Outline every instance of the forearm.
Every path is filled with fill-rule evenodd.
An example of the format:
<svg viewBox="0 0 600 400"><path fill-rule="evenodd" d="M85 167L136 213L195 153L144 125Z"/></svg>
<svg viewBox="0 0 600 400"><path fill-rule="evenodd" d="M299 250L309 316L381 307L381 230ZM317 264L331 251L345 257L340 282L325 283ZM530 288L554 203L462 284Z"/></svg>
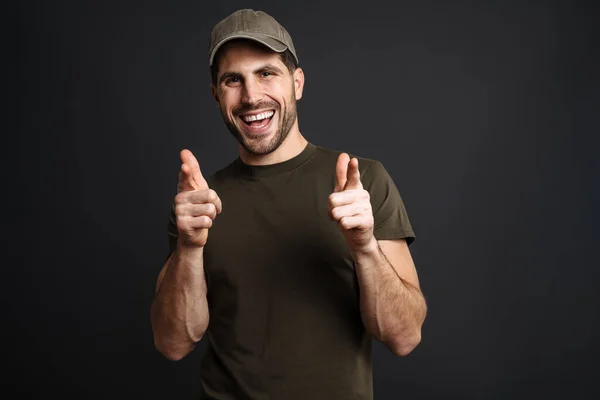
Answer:
<svg viewBox="0 0 600 400"><path fill-rule="evenodd" d="M197 342L201 339L208 326L209 314L206 295L207 291L203 262L203 248L178 247L169 260L162 280L159 284L156 295L151 308L151 321L154 333L155 346L168 358L175 360L182 358L192 350Z"/></svg>
<svg viewBox="0 0 600 400"><path fill-rule="evenodd" d="M366 328L374 338L384 343L395 355L407 355L421 340L421 329L426 313L426 303L420 290L400 277L386 258L375 239L371 245L359 252L352 252L360 288L360 306L362 318Z"/></svg>

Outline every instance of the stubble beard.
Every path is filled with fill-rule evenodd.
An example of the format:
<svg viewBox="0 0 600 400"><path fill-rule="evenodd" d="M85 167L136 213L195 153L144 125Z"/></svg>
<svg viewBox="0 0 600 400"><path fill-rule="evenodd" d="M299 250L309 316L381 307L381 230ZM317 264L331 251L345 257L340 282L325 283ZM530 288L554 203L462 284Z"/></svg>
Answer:
<svg viewBox="0 0 600 400"><path fill-rule="evenodd" d="M273 102L264 102L253 105L244 104L239 107L244 111L238 111L235 115L261 109L271 108L276 110L279 117L279 121L271 121L270 123L278 122L278 128L274 135L270 138L249 138L243 135L235 124L222 112L222 116L226 126L243 148L249 153L253 155L260 156L269 154L278 149L288 136L297 118L297 113L296 100L292 93L289 104L282 115L280 106Z"/></svg>

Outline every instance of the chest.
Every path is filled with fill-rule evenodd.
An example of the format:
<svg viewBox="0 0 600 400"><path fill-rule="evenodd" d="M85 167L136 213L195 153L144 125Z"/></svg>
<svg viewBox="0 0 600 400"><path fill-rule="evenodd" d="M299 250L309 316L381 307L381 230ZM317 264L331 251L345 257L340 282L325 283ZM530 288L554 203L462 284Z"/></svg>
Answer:
<svg viewBox="0 0 600 400"><path fill-rule="evenodd" d="M205 251L205 269L210 279L238 287L250 281L260 285L277 277L286 280L306 280L325 269L330 273L353 276L353 266L346 242L337 225L328 218L327 203L333 186L330 176L318 177L307 179L281 178L278 182L243 181L218 193L223 203L223 212L217 216L210 231Z"/></svg>

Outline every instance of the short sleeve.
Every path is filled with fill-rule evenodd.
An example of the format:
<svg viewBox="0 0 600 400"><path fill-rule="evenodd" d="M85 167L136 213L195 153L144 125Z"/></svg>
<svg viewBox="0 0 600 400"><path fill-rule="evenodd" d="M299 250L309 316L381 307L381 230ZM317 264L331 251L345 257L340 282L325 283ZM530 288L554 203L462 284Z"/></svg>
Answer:
<svg viewBox="0 0 600 400"><path fill-rule="evenodd" d="M396 186L391 177L380 161L372 161L365 169L362 178L363 187L369 192L374 218L374 234L377 240L382 240L405 239L409 245L413 243L416 237L410 222L404 203Z"/></svg>

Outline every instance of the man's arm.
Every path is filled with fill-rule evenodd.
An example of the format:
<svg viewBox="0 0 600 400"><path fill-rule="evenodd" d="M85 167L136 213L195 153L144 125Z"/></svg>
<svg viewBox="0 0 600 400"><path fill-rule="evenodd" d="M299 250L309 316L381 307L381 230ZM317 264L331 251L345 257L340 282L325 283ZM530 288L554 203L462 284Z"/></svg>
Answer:
<svg viewBox="0 0 600 400"><path fill-rule="evenodd" d="M417 346L421 339L421 328L424 321L427 309L425 301L420 289L416 271L406 240L387 240L377 241L374 235L374 217L369 192L365 190L361 182L357 159L341 153L336 166L336 185L329 199L328 209L332 220L336 221L346 240L354 262L360 290L360 304L361 316L366 329L376 339L382 342L396 355L407 355Z"/></svg>
<svg viewBox="0 0 600 400"><path fill-rule="evenodd" d="M177 246L162 269L157 280L156 295L151 307L151 322L154 334L155 347L166 357L171 360L179 360L191 352L204 335L209 323L209 313L207 301L207 287L203 262L204 248L208 238L208 231L217 215L222 209L222 204L217 194L210 189L200 170L198 162L191 152L184 149L181 153L182 166L179 176L178 192L175 198L175 216L178 235Z"/></svg>
<svg viewBox="0 0 600 400"><path fill-rule="evenodd" d="M176 251L172 253L159 275L157 284L156 295L151 308L151 321L154 333L154 341L157 348L164 356L171 360L178 360L190 353L201 339L208 326L209 314L206 295L207 289L203 265L203 248L196 249L192 248L188 249L179 247Z"/></svg>
<svg viewBox="0 0 600 400"><path fill-rule="evenodd" d="M405 240L379 241L373 240L370 244L360 250L352 252L360 288L360 306L362 318L366 328L374 338L382 342L396 355L403 356L409 354L421 341L421 328L425 319L427 308L425 300L421 292L415 267Z"/></svg>

